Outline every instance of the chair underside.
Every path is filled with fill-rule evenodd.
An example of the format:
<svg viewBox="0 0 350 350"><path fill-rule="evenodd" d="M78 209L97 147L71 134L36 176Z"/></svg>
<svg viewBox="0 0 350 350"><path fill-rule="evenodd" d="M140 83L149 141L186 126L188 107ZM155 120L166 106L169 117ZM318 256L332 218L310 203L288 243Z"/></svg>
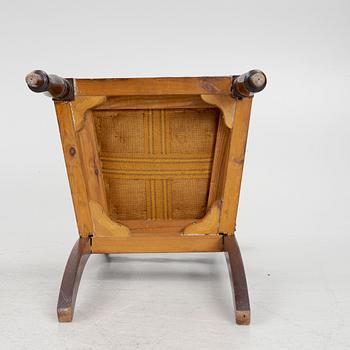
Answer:
<svg viewBox="0 0 350 350"><path fill-rule="evenodd" d="M226 252L234 293L237 324L249 324L250 310L247 287L243 265L237 242L234 236L252 99L253 95L265 87L267 77L260 71L254 70L240 76L176 78L92 79L66 79L40 71L31 72L26 78L29 88L35 92L46 91L53 96L79 233L79 240L73 248L63 277L57 309L59 321L72 321L75 302L81 276L89 255L97 253L190 252Z"/></svg>

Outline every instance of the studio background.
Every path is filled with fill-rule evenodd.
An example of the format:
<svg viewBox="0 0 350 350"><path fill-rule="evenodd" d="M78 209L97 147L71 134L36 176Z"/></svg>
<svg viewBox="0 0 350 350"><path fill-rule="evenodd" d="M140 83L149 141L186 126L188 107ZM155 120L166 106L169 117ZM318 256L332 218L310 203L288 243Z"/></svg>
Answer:
<svg viewBox="0 0 350 350"><path fill-rule="evenodd" d="M350 3L346 1L166 1L42 1L26 2L14 0L2 4L0 16L1 77L0 144L1 163L0 182L1 203L0 286L0 344L3 349L331 349L350 349L349 199L350 151L349 81L350 37ZM78 296L74 321L70 324L58 324L55 309L63 270L71 248L78 237L53 104L47 96L35 95L26 87L24 76L35 68L66 77L126 77L226 75L240 74L254 68L262 69L268 76L267 88L254 98L237 225L237 236L245 264L251 300L252 322L248 327L235 325L226 263L223 254L115 255L108 264L102 256L91 256L84 273Z"/></svg>

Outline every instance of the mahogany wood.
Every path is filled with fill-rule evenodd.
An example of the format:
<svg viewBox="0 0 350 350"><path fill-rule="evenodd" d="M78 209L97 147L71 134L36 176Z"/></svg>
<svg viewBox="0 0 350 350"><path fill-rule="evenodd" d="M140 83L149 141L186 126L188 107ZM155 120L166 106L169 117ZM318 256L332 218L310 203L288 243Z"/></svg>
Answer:
<svg viewBox="0 0 350 350"><path fill-rule="evenodd" d="M69 101L74 99L74 89L72 79L62 78L56 75L49 75L45 72L41 70L35 70L27 75L25 79L28 86L32 91L37 92L46 92L56 100L61 101Z"/></svg>
<svg viewBox="0 0 350 350"><path fill-rule="evenodd" d="M256 93L262 91L266 87L267 81L266 75L262 71L258 70L251 70L251 71L234 78L232 86L232 96L240 98L248 97L252 97Z"/></svg>
<svg viewBox="0 0 350 350"><path fill-rule="evenodd" d="M246 277L243 263L239 247L235 236L224 236L224 250L226 254L231 282L233 295L234 299L235 313L236 323L242 325L248 325L250 322L250 305Z"/></svg>
<svg viewBox="0 0 350 350"><path fill-rule="evenodd" d="M76 299L81 278L85 265L91 253L90 239L86 237L80 237L74 246L67 262L62 281L58 300L57 309L58 320L61 322L70 322L73 318Z"/></svg>

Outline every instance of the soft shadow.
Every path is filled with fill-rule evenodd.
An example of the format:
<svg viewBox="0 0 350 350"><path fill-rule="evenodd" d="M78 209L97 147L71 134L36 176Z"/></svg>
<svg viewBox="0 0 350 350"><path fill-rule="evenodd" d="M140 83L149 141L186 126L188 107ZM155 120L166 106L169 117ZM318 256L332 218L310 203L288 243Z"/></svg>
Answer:
<svg viewBox="0 0 350 350"><path fill-rule="evenodd" d="M200 281L214 280L216 276L211 273L211 269L208 268L204 271L193 271L189 266L197 264L208 266L215 264L215 259L213 255L206 257L199 256L190 258L186 257L158 257L153 255L149 257L139 256L135 254L133 256L105 254L104 259L108 264L102 264L98 270L97 278L101 280L121 279L139 281L174 280L190 278ZM181 264L184 269L180 269L179 271L164 269L164 264ZM153 263L152 269L148 269L146 263ZM135 269L135 263L140 263L137 269ZM133 268L127 269L129 263ZM157 265L153 266L155 262Z"/></svg>
<svg viewBox="0 0 350 350"><path fill-rule="evenodd" d="M230 283L228 277L227 268L220 259L224 259L224 255L216 253L206 253L206 257L199 253L197 258L193 252L189 258L188 254L172 254L171 257L157 256L153 254L148 257L143 254L121 255L104 254L100 260L93 278L101 282L101 288L93 288L91 292L86 296L90 301L90 303L98 303L98 307L94 308L94 313L101 313L108 312L109 298L104 295L103 281L118 281L118 280L155 282L164 281L191 281L191 283L205 281L209 282L212 289L212 295L215 295L215 300L218 305L218 309L224 318L231 322L233 321L233 308L231 294L227 292L227 288L222 288L224 283ZM82 310L79 312L79 319L90 319L89 313ZM168 264L178 264L177 270L163 268ZM202 270L194 266L197 264L204 267ZM148 266L147 263L152 263L152 267ZM222 279L228 280L223 283ZM87 305L84 303L80 308ZM113 297L117 297L116 293ZM135 262L140 264L135 265Z"/></svg>
<svg viewBox="0 0 350 350"><path fill-rule="evenodd" d="M106 261L109 262L127 263L130 262L145 262L168 263L192 263L209 264L213 264L213 259L201 257L199 258L194 258L190 259L186 258L176 258L170 257L172 258L158 257L153 256L151 257L146 257L146 258L135 255L131 256L112 254L103 254ZM195 254L194 252L190 254Z"/></svg>

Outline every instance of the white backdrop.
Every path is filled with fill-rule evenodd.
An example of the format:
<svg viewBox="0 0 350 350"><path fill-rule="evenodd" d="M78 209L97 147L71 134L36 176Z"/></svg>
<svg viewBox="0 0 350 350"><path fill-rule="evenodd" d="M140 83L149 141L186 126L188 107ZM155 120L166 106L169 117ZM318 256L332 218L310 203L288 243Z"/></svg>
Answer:
<svg viewBox="0 0 350 350"><path fill-rule="evenodd" d="M0 342L3 349L233 349L350 349L349 199L350 152L349 119L350 2L345 0L243 1L92 1L28 2L13 0L2 4L0 13L1 67L0 189L1 197L0 292ZM47 97L30 93L24 82L24 75L36 68L67 77L121 77L222 75L239 74L254 68L262 69L268 76L268 86L254 100L239 212L237 234L246 267L252 307L252 324L248 328L234 325L229 281L224 257L220 254L179 254L116 256L107 264L101 256L92 256L84 273L77 301L75 320L72 324L57 324L55 312L56 300L64 265L77 234L53 104Z"/></svg>

